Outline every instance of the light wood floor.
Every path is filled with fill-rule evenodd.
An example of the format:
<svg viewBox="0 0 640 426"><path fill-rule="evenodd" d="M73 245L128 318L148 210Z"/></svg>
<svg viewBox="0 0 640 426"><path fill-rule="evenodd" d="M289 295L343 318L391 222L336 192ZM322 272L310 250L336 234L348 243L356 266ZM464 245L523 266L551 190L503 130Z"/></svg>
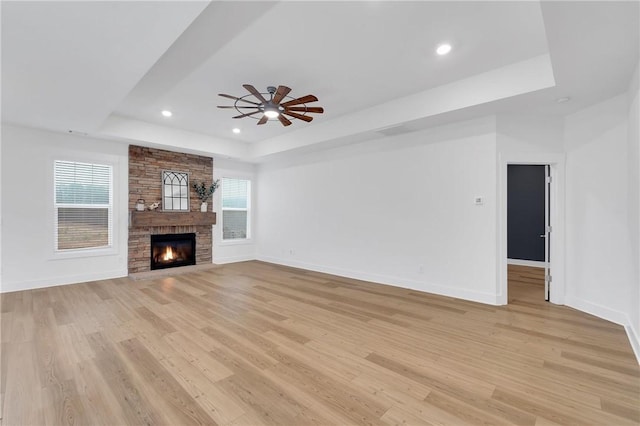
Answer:
<svg viewBox="0 0 640 426"><path fill-rule="evenodd" d="M518 296L518 285L510 288L510 305L495 307L257 262L249 262L148 281L120 279L5 294L2 298L2 425L127 424L313 425L318 424L423 424L623 425L640 423L640 372L622 327L571 309Z"/></svg>
<svg viewBox="0 0 640 426"><path fill-rule="evenodd" d="M523 302L544 304L545 295L544 290L545 281L544 280L545 272L544 268L516 265L509 264L508 267L508 293L509 303L516 302L516 303Z"/></svg>

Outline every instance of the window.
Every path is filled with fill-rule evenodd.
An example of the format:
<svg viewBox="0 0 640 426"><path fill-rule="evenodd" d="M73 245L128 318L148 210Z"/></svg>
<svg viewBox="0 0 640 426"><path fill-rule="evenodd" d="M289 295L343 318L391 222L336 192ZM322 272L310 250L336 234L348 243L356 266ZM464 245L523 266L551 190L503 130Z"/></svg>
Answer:
<svg viewBox="0 0 640 426"><path fill-rule="evenodd" d="M55 161L54 170L55 202L55 239L55 250L60 251L95 248L106 248L112 246L113 198L112 189L113 175L112 166L106 165L61 161Z"/></svg>
<svg viewBox="0 0 640 426"><path fill-rule="evenodd" d="M166 211L189 211L189 192L188 173L172 171L163 171L162 174L163 196L163 205L162 209Z"/></svg>
<svg viewBox="0 0 640 426"><path fill-rule="evenodd" d="M230 178L222 178L222 212L223 240L231 240L246 239L250 238L250 204L251 184L250 180Z"/></svg>

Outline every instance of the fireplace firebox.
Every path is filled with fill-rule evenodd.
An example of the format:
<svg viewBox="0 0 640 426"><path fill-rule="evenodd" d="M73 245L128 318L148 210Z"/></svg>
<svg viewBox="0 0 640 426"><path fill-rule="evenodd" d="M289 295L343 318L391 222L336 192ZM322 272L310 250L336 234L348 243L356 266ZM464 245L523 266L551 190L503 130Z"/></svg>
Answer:
<svg viewBox="0 0 640 426"><path fill-rule="evenodd" d="M196 265L196 233L186 233L184 234L173 234L151 235L151 262L150 269L152 270L191 265Z"/></svg>

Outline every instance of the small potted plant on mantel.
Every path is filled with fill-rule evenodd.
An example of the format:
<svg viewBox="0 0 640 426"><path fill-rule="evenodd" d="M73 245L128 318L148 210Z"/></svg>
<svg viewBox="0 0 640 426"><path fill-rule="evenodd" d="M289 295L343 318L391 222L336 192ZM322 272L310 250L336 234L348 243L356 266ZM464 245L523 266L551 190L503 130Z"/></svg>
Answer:
<svg viewBox="0 0 640 426"><path fill-rule="evenodd" d="M207 212L208 205L207 201L213 194L219 185L219 179L211 184L208 188L203 181L199 184L193 182L193 187L201 201L201 212Z"/></svg>

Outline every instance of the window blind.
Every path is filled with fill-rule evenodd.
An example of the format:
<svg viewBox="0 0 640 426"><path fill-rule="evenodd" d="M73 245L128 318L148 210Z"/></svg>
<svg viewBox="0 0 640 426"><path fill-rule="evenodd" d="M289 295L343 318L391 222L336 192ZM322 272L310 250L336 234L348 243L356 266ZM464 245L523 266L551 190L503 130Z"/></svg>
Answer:
<svg viewBox="0 0 640 426"><path fill-rule="evenodd" d="M241 208L246 209L247 207L249 181L247 180L227 178L223 178L222 187L222 208Z"/></svg>
<svg viewBox="0 0 640 426"><path fill-rule="evenodd" d="M55 234L56 250L66 250L108 247L112 246L112 212L113 208L112 183L112 167L108 165L61 161L55 161L54 172L55 200Z"/></svg>
<svg viewBox="0 0 640 426"><path fill-rule="evenodd" d="M250 196L250 181L244 179L222 178L222 212L223 240L244 239L249 238Z"/></svg>

